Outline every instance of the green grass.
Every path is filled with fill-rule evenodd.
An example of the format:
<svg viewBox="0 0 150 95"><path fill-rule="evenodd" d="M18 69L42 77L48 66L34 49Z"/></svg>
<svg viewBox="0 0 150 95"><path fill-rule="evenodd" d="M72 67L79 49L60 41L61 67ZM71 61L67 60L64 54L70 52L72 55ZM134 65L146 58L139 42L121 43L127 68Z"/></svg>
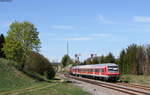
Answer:
<svg viewBox="0 0 150 95"><path fill-rule="evenodd" d="M11 65L11 61L6 60L4 59L0 59L0 92L5 91L11 89L15 89L28 86L32 85L36 81L31 78L27 76L21 72L17 70Z"/></svg>
<svg viewBox="0 0 150 95"><path fill-rule="evenodd" d="M48 83L46 84L44 85L46 86L42 86L38 88L29 90L26 90L19 93L16 95L90 95L88 93L83 91L79 88L78 88L75 86L71 84L67 83ZM7 95L6 93L5 95Z"/></svg>
<svg viewBox="0 0 150 95"><path fill-rule="evenodd" d="M123 81L128 81L130 83L135 83L139 84L146 85L150 86L150 75L122 75L121 78Z"/></svg>
<svg viewBox="0 0 150 95"><path fill-rule="evenodd" d="M33 95L89 95L88 93L70 83L65 82L63 82L68 80L66 80L62 81L61 79L57 78L56 78L53 80L49 80L49 84L48 82L41 82L37 81L32 78L29 77L23 73L17 70L11 65L12 63L13 62L4 59L0 59L0 95Z"/></svg>

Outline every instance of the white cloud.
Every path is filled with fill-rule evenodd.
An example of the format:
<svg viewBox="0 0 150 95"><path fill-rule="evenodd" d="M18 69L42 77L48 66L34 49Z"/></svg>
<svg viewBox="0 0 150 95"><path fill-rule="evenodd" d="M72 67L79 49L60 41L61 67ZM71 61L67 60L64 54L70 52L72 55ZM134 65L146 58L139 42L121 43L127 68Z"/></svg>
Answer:
<svg viewBox="0 0 150 95"><path fill-rule="evenodd" d="M150 22L150 17L142 16L134 16L133 19L134 22Z"/></svg>
<svg viewBox="0 0 150 95"><path fill-rule="evenodd" d="M99 14L96 18L99 22L100 21L105 24L116 24L114 22L109 20L105 19L103 15Z"/></svg>
<svg viewBox="0 0 150 95"><path fill-rule="evenodd" d="M96 34L91 34L92 37L97 37L106 38L112 36L110 34L98 33Z"/></svg>
<svg viewBox="0 0 150 95"><path fill-rule="evenodd" d="M71 30L76 28L74 26L66 25L54 25L50 27L52 28L51 29L66 30Z"/></svg>
<svg viewBox="0 0 150 95"><path fill-rule="evenodd" d="M67 40L76 41L85 41L97 39L107 39L113 36L109 35L111 34L98 33L96 34L90 34L85 36L81 36L68 38L64 38L63 40Z"/></svg>
<svg viewBox="0 0 150 95"><path fill-rule="evenodd" d="M85 41L93 39L90 37L76 37L72 38L67 38L63 40L67 40L70 41L68 40L73 41Z"/></svg>

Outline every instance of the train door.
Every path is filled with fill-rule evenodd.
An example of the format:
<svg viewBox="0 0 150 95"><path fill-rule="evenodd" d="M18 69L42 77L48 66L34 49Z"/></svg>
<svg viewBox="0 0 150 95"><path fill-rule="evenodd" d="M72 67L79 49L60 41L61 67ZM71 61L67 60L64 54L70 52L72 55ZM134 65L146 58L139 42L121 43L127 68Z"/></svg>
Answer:
<svg viewBox="0 0 150 95"><path fill-rule="evenodd" d="M99 75L99 69L97 67L95 70L95 74L98 75Z"/></svg>
<svg viewBox="0 0 150 95"><path fill-rule="evenodd" d="M94 67L93 71L93 74L96 75L96 69Z"/></svg>
<svg viewBox="0 0 150 95"><path fill-rule="evenodd" d="M90 74L93 74L93 69L90 69Z"/></svg>

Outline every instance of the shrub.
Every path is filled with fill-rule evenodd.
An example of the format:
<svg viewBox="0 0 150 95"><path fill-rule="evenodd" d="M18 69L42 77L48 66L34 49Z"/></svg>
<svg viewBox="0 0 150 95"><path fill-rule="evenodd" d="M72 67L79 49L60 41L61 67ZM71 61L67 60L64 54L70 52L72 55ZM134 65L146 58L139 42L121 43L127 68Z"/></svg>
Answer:
<svg viewBox="0 0 150 95"><path fill-rule="evenodd" d="M55 74L55 71L50 69L45 72L46 73L45 76L49 79L50 79L54 78Z"/></svg>
<svg viewBox="0 0 150 95"><path fill-rule="evenodd" d="M42 55L38 53L34 52L30 53L30 54L27 59L24 67L24 71L27 72L35 72L41 75L46 75L47 78L50 79L54 77L55 75L55 71L53 67L49 61L47 60L49 59L47 59ZM47 73L47 74L44 73L48 72Z"/></svg>

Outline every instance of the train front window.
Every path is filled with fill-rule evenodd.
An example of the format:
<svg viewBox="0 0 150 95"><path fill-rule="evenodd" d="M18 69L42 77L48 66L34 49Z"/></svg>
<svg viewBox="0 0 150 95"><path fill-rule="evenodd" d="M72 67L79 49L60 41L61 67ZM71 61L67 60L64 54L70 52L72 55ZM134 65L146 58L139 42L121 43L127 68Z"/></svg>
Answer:
<svg viewBox="0 0 150 95"><path fill-rule="evenodd" d="M111 73L118 73L118 66L108 66L108 71Z"/></svg>

